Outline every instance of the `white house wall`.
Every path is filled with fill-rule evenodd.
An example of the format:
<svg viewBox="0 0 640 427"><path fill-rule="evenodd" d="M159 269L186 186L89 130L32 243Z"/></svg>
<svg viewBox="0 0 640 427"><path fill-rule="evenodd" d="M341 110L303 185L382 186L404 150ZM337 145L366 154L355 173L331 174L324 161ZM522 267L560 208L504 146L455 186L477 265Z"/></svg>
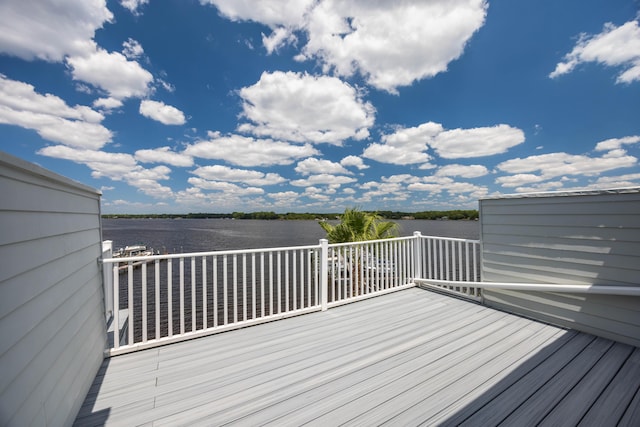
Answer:
<svg viewBox="0 0 640 427"><path fill-rule="evenodd" d="M106 338L104 319L101 271L98 262L101 252L100 211L100 194L96 191L4 153L0 152L0 365L0 426L71 425L102 361Z"/></svg>
<svg viewBox="0 0 640 427"><path fill-rule="evenodd" d="M593 284L617 286L640 286L640 188L618 190L565 193L552 193L516 196L480 200L483 280L488 281L521 283ZM490 290L485 292L485 300L488 305L639 346L640 342L640 297Z"/></svg>

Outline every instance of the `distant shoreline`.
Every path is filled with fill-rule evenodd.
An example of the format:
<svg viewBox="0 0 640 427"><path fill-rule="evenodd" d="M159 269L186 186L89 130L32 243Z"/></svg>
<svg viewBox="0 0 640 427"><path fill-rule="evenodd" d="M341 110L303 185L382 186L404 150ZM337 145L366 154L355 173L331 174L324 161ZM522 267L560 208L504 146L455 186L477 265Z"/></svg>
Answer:
<svg viewBox="0 0 640 427"><path fill-rule="evenodd" d="M112 219L239 219L262 220L332 220L339 219L341 213L290 213L278 214L274 212L255 212L251 213L239 212L231 213L199 213L177 214L103 214L101 218ZM451 210L449 211L398 212L386 211L379 211L375 212L381 217L386 220L477 220L480 213L476 210Z"/></svg>

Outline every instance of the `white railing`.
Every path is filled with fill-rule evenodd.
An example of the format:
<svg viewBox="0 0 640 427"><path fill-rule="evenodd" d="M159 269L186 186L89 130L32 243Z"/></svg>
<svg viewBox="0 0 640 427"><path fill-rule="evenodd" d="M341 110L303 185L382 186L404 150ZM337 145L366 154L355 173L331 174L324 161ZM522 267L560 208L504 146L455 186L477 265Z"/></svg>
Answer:
<svg viewBox="0 0 640 427"><path fill-rule="evenodd" d="M478 241L422 236L416 233L410 237L331 245L324 239L317 245L279 248L192 253L103 259L104 269L111 272L113 299L105 311L112 312L109 355L124 353L320 310L415 286L415 279L453 279L479 280ZM475 287L441 285L439 289L477 298L479 294Z"/></svg>
<svg viewBox="0 0 640 427"><path fill-rule="evenodd" d="M396 291L403 288L415 286L412 279L414 275L414 255L416 239L411 237L362 242L337 244L328 245L328 306L332 307L351 302L371 296Z"/></svg>
<svg viewBox="0 0 640 427"><path fill-rule="evenodd" d="M416 265L421 269L414 275L414 281L422 286L434 288L478 301L482 300L481 287L468 282L481 282L481 260L480 241L476 240L423 236L418 233L414 234L420 243L416 252Z"/></svg>

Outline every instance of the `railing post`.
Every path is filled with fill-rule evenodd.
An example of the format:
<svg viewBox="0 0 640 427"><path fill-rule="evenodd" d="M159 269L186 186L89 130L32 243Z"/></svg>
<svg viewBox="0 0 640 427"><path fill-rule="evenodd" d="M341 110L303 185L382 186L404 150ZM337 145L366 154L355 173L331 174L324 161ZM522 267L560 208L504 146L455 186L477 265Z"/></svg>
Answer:
<svg viewBox="0 0 640 427"><path fill-rule="evenodd" d="M320 239L320 283L321 291L320 289L321 299L321 310L326 311L328 307L328 267L329 263L328 254L328 239Z"/></svg>
<svg viewBox="0 0 640 427"><path fill-rule="evenodd" d="M414 239L414 249L413 253L414 259L414 273L413 271L414 278L422 278L422 241L421 236L422 238L421 232L416 231L413 233Z"/></svg>
<svg viewBox="0 0 640 427"><path fill-rule="evenodd" d="M113 315L113 273L111 265L105 267L101 260L100 265L103 275L103 285L105 313L105 321L108 322ZM110 240L106 240L102 242L102 259L112 258L113 252L113 242Z"/></svg>

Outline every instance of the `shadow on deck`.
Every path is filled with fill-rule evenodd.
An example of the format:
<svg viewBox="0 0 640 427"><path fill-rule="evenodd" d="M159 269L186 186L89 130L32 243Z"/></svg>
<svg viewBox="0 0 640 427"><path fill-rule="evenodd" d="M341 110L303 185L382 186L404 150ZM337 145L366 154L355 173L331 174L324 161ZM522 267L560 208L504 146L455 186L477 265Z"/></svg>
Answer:
<svg viewBox="0 0 640 427"><path fill-rule="evenodd" d="M76 425L264 425L339 425L420 425L538 425L640 425L640 349L587 334L570 331L421 289L415 288L329 310L116 357L105 360L76 420Z"/></svg>

